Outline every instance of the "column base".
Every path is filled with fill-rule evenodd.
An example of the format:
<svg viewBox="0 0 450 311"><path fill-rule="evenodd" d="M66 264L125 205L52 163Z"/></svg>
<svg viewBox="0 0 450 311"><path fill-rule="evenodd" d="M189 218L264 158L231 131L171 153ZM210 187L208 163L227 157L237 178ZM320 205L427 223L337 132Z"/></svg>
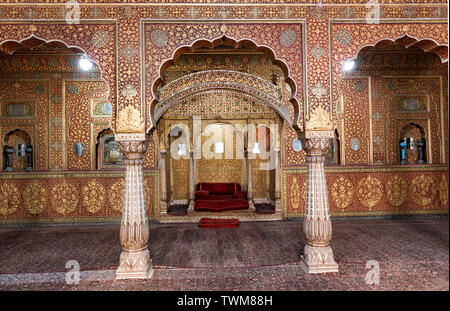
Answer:
<svg viewBox="0 0 450 311"><path fill-rule="evenodd" d="M253 200L249 200L249 210L252 211L256 211L256 210Z"/></svg>
<svg viewBox="0 0 450 311"><path fill-rule="evenodd" d="M278 212L282 212L282 205L280 200L276 200L275 203L275 211Z"/></svg>
<svg viewBox="0 0 450 311"><path fill-rule="evenodd" d="M305 272L310 274L323 273L338 272L338 265L334 259L333 252L330 246L321 247L313 246L306 244L304 251L304 255L301 256L301 267Z"/></svg>
<svg viewBox="0 0 450 311"><path fill-rule="evenodd" d="M161 215L165 215L167 214L167 210L168 204L166 201L161 201L161 205L160 206L161 209L160 213Z"/></svg>
<svg viewBox="0 0 450 311"><path fill-rule="evenodd" d="M120 258L120 263L119 267L116 271L116 275L115 280L124 279L148 279L152 277L154 271L151 262L149 251L148 249L142 251L136 252L132 252L122 251Z"/></svg>
<svg viewBox="0 0 450 311"><path fill-rule="evenodd" d="M190 211L194 211L194 200L189 200L188 210Z"/></svg>

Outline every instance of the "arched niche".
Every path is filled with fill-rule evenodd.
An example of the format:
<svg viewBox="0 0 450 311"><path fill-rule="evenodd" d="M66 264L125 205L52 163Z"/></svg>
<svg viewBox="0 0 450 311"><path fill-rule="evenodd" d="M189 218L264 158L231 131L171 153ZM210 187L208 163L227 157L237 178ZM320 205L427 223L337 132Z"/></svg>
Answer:
<svg viewBox="0 0 450 311"><path fill-rule="evenodd" d="M333 110L342 145L342 165L394 165L399 163L399 132L403 125L417 120L428 135L427 163L444 163L448 157L448 142L445 138L448 134L447 122L448 106L445 101L448 95L446 86L448 79L448 67L443 62L443 57L436 52L448 49L444 44L439 47L431 40L418 40L404 35L396 40L384 39L373 45L368 45L358 50L354 62L353 69L343 72L333 91L337 94ZM357 157L364 152L364 156Z"/></svg>
<svg viewBox="0 0 450 311"><path fill-rule="evenodd" d="M52 170L77 169L78 162L71 166L74 158L77 162L82 159L86 163L81 169L88 169L95 168L95 164L90 161L96 157L94 146L96 137L90 137L96 133L90 131L90 125L96 122L99 118L103 118L102 123L107 123L115 111L115 103L106 99L111 95L109 84L103 76L102 67L93 59L89 58L84 49L77 46L72 46L60 40L46 40L32 36L21 41L7 40L0 43L0 71L3 77L2 86L0 90L0 104L3 106L9 103L11 107L25 106L25 113L20 114L16 112L8 114L4 119L13 124L20 124L25 118L27 123L33 123L35 129L32 134L36 140L34 152L36 156L35 168L41 171ZM99 100L107 101L110 109L97 110ZM84 88L83 83L96 83L95 87ZM84 59L91 68L83 68L80 62ZM82 124L86 124L86 128L80 128Z"/></svg>
<svg viewBox="0 0 450 311"><path fill-rule="evenodd" d="M16 129L7 133L4 137L2 146L3 160L3 170L8 172L33 171L33 145L32 140L29 134L25 131L21 129Z"/></svg>
<svg viewBox="0 0 450 311"><path fill-rule="evenodd" d="M96 169L116 169L122 167L123 159L123 155L120 150L119 144L115 140L115 136L113 130L109 128L103 130L98 133L96 141Z"/></svg>
<svg viewBox="0 0 450 311"><path fill-rule="evenodd" d="M160 106L173 105L171 101L174 96L179 97L183 97L181 90L171 92L168 86L164 91L164 72L174 65L179 57L186 53L195 53L204 49L215 50L213 49L224 45L233 49L246 48L268 56L273 64L279 67L283 73L282 82L283 80L282 89L278 92L285 92L289 93L284 103L281 103L277 96L271 96L274 92L271 90L267 92L268 88L261 87L263 81L257 81L257 77L245 73L235 72L228 70L211 70L209 74L202 70L186 77L181 77L177 84L181 85L184 81L188 83L189 87L183 90L186 94L193 91L200 91L217 88L228 89L234 89L239 88L243 91L265 98L266 102L279 112L289 125L295 129L299 129L299 111L301 110L295 97L297 92L297 86L294 80L290 76L288 67L285 62L275 57L275 53L268 47L264 46L260 46L248 39L238 40L226 36L222 36L213 40L201 39L194 42L189 46L183 46L178 48L173 54L171 59L167 60L160 66L159 77L153 81L151 88L153 97L149 104L148 115L151 125L147 130L149 131L156 126L158 120L164 112ZM272 85L273 89L274 82L281 77L275 75L266 80L266 86ZM238 79L228 79L228 83L223 75L236 75ZM231 81L238 80L239 85L234 85ZM220 76L216 79L211 79L213 75ZM160 96L162 88L163 97ZM288 113L291 108L293 113Z"/></svg>

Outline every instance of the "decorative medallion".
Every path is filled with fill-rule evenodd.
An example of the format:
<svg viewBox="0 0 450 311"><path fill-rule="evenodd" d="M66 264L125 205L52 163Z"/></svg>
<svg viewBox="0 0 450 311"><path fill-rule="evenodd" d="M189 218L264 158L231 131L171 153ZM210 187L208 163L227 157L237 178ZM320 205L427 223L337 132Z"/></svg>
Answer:
<svg viewBox="0 0 450 311"><path fill-rule="evenodd" d="M359 138L355 138L357 137L350 139L350 146L352 150L357 151L359 150L361 145L360 146L360 142Z"/></svg>
<svg viewBox="0 0 450 311"><path fill-rule="evenodd" d="M52 95L51 99L53 102L53 103L57 104L61 103L62 98L61 97L57 92L56 94Z"/></svg>
<svg viewBox="0 0 450 311"><path fill-rule="evenodd" d="M373 119L378 122L380 122L383 118L383 114L379 112L377 112L373 114Z"/></svg>
<svg viewBox="0 0 450 311"><path fill-rule="evenodd" d="M356 91L359 92L363 91L365 89L366 85L363 81L357 81L354 86Z"/></svg>
<svg viewBox="0 0 450 311"><path fill-rule="evenodd" d="M323 87L321 83L317 83L315 87L312 90L313 95L320 99L327 93L327 89L324 87Z"/></svg>
<svg viewBox="0 0 450 311"><path fill-rule="evenodd" d="M0 214L4 216L4 217L8 216L13 213L18 209L20 203L19 198L19 193L20 193L17 188L17 187L10 183L4 183L0 185Z"/></svg>
<svg viewBox="0 0 450 311"><path fill-rule="evenodd" d="M447 206L449 198L449 189L448 184L446 178L444 174L442 174L440 185L440 190L439 197L443 207L445 208Z"/></svg>
<svg viewBox="0 0 450 311"><path fill-rule="evenodd" d="M362 179L358 182L358 187L357 192L359 200L364 206L369 207L369 211L376 205L377 205L382 197L383 192L383 186L380 180L374 177L369 176Z"/></svg>
<svg viewBox="0 0 450 311"><path fill-rule="evenodd" d="M436 190L434 186L433 180L430 176L421 175L416 177L412 180L410 192L414 201L421 206L425 206L430 204L433 200Z"/></svg>
<svg viewBox="0 0 450 311"><path fill-rule="evenodd" d="M218 16L222 19L226 19L230 14L230 9L229 11L228 7L220 7L218 10Z"/></svg>
<svg viewBox="0 0 450 311"><path fill-rule="evenodd" d="M38 14L36 10L35 9L31 7L28 7L24 9L23 13L25 18L27 19L31 19L36 18Z"/></svg>
<svg viewBox="0 0 450 311"><path fill-rule="evenodd" d="M92 18L98 18L102 16L102 11L101 7L97 7L99 6L95 7L94 7L90 9L90 13L89 13Z"/></svg>
<svg viewBox="0 0 450 311"><path fill-rule="evenodd" d="M257 18L258 18L261 12L260 8L258 7L253 7L249 8L249 14L250 18L256 19Z"/></svg>
<svg viewBox="0 0 450 311"><path fill-rule="evenodd" d="M281 12L284 18L289 18L291 16L292 12L292 11L288 6L284 6L283 5L282 10Z"/></svg>
<svg viewBox="0 0 450 311"><path fill-rule="evenodd" d="M407 193L408 189L408 185L405 179L396 174L389 179L387 183L386 189L387 195L389 201L392 206L397 208L403 204L405 200Z"/></svg>
<svg viewBox="0 0 450 311"><path fill-rule="evenodd" d="M161 6L155 8L155 15L159 18L161 18L165 16L166 14L167 13L165 8Z"/></svg>
<svg viewBox="0 0 450 311"><path fill-rule="evenodd" d="M300 140L296 138L295 138L292 143L292 147L294 151L298 152L302 150L302 144Z"/></svg>
<svg viewBox="0 0 450 311"><path fill-rule="evenodd" d="M403 14L406 18L413 18L416 14L416 12L414 8L410 6L409 6L405 8L404 7Z"/></svg>
<svg viewBox="0 0 450 311"><path fill-rule="evenodd" d="M55 117L51 119L51 124L56 127L60 125L62 122L62 121L59 117Z"/></svg>
<svg viewBox="0 0 450 311"><path fill-rule="evenodd" d="M64 180L62 182L52 187L52 202L54 206L54 210L61 214L65 216L75 210L77 206L78 202L78 193L76 189L72 184L68 182Z"/></svg>
<svg viewBox="0 0 450 311"><path fill-rule="evenodd" d="M344 8L342 12L342 16L345 18L352 18L354 14L354 11L352 7L347 7L345 8Z"/></svg>
<svg viewBox="0 0 450 311"><path fill-rule="evenodd" d="M341 176L332 184L331 189L331 193L333 201L337 207L338 207L342 210L344 210L350 206L354 193L354 187L352 183L345 177Z"/></svg>
<svg viewBox="0 0 450 311"><path fill-rule="evenodd" d="M156 29L151 32L150 37L151 41L157 46L159 47L163 47L167 45L168 41L169 40L167 35L163 30L159 29Z"/></svg>
<svg viewBox="0 0 450 311"><path fill-rule="evenodd" d="M136 49L130 44L124 47L121 52L122 56L126 58L128 60L130 60L135 57L137 53L137 49Z"/></svg>
<svg viewBox="0 0 450 311"><path fill-rule="evenodd" d="M396 89L396 85L394 81L393 80L389 80L387 83L387 86L389 90L394 91Z"/></svg>
<svg viewBox="0 0 450 311"><path fill-rule="evenodd" d="M135 15L136 10L132 7L128 6L124 6L122 9L122 13L125 17L130 18Z"/></svg>
<svg viewBox="0 0 450 311"><path fill-rule="evenodd" d="M74 146L74 152L76 156L82 156L84 154L85 150L85 146L83 142L77 142Z"/></svg>
<svg viewBox="0 0 450 311"><path fill-rule="evenodd" d="M82 187L83 205L86 209L86 210L92 214L95 214L103 208L105 201L105 191L102 185L96 181L92 179L87 185Z"/></svg>
<svg viewBox="0 0 450 311"><path fill-rule="evenodd" d="M45 187L42 187L42 184L35 180L28 185L25 189L23 194L24 200L24 206L27 211L32 215L38 215L43 211L47 204L47 191Z"/></svg>
<svg viewBox="0 0 450 311"><path fill-rule="evenodd" d="M280 35L279 40L282 46L287 47L291 46L295 41L296 39L296 33L295 31L291 29L287 29Z"/></svg>
<svg viewBox="0 0 450 311"><path fill-rule="evenodd" d="M131 85L129 84L125 86L123 90L122 88L122 95L128 100L132 100L137 94L137 90Z"/></svg>
<svg viewBox="0 0 450 311"><path fill-rule="evenodd" d="M79 91L78 86L74 84L70 84L68 87L68 90L69 94L74 95L78 94Z"/></svg>
<svg viewBox="0 0 450 311"><path fill-rule="evenodd" d="M323 56L325 53L325 49L318 45L316 45L311 49L311 53L316 60L320 60Z"/></svg>
<svg viewBox="0 0 450 311"><path fill-rule="evenodd" d="M380 136L376 136L374 139L374 143L377 145L381 145L383 142L384 141L382 137Z"/></svg>
<svg viewBox="0 0 450 311"><path fill-rule="evenodd" d="M434 11L434 16L438 18L441 18L446 17L446 9L442 7L438 8L437 7Z"/></svg>
<svg viewBox="0 0 450 311"><path fill-rule="evenodd" d="M428 88L432 91L436 90L439 86L439 83L435 82L437 81L433 79L433 80L430 81L428 85Z"/></svg>
<svg viewBox="0 0 450 311"><path fill-rule="evenodd" d="M34 91L35 91L36 94L43 94L45 90L45 86L41 84L40 84L36 86Z"/></svg>
<svg viewBox="0 0 450 311"><path fill-rule="evenodd" d="M381 92L378 90L376 90L372 92L372 97L375 99L380 99L381 97Z"/></svg>
<svg viewBox="0 0 450 311"><path fill-rule="evenodd" d="M97 47L98 48L100 48L104 46L108 43L110 37L108 31L104 30L99 30L93 35L92 40L93 45Z"/></svg>
<svg viewBox="0 0 450 311"><path fill-rule="evenodd" d="M345 46L349 46L352 41L352 37L350 33L346 30L339 30L336 34L336 40L340 43Z"/></svg>
<svg viewBox="0 0 450 311"><path fill-rule="evenodd" d="M124 197L125 191L124 180L122 179L111 186L108 191L108 196L110 204L113 209L122 213L123 211Z"/></svg>
<svg viewBox="0 0 450 311"><path fill-rule="evenodd" d="M199 12L198 8L196 7L188 7L186 10L186 14L191 18L196 18L198 16Z"/></svg>
<svg viewBox="0 0 450 311"><path fill-rule="evenodd" d="M301 194L300 193L300 189L299 184L296 177L293 177L292 182L290 186L290 202L293 209L298 209L300 205L300 198Z"/></svg>

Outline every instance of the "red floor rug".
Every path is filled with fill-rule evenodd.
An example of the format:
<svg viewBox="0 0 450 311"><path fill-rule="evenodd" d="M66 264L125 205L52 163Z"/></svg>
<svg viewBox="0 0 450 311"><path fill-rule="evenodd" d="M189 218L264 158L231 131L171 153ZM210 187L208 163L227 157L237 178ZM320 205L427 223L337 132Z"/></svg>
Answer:
<svg viewBox="0 0 450 311"><path fill-rule="evenodd" d="M202 228L234 228L239 227L240 223L241 222L237 219L223 219L205 218L201 218L199 222L199 227Z"/></svg>

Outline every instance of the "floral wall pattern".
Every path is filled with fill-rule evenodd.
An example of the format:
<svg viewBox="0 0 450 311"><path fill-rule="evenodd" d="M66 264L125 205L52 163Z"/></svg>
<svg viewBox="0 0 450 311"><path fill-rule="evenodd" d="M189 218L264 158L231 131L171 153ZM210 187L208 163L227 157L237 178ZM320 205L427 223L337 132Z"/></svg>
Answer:
<svg viewBox="0 0 450 311"><path fill-rule="evenodd" d="M17 93L32 109L32 117L21 120L22 128L29 134L36 149L34 163L40 172L27 175L16 173L0 173L0 194L4 196L0 210L1 221L58 221L62 219L90 221L120 217L120 207L111 205L110 199L117 196L121 180L119 172L98 173L73 172L77 170L92 170L92 137L110 124L115 131L118 113L131 106L139 110L146 122L146 132L153 126L149 108L154 98L152 83L160 76L161 65L184 46L192 46L197 40L213 40L224 35L237 41L247 39L272 50L277 58L285 63L296 86L295 98L299 104L300 121L318 106L333 112L338 130L352 136L342 144L348 165L358 165L355 169L344 166L328 168L327 178L332 215L351 215L413 213L448 213L448 175L441 165L448 165L448 80L446 76L439 80L437 90L426 77L414 80L444 104L438 116L434 110L431 124L433 139L445 144L432 143L433 166L404 171L390 166L397 151L380 143L380 139L394 140L395 124L384 127L377 120L382 111L382 102L397 95L389 86L393 84L408 84L408 80L359 77L343 80L342 62L356 57L362 48L387 40L435 51L443 61L448 55L448 5L441 0L421 1L380 0L380 23L365 23L369 11L364 0L323 0L320 5L303 0L260 1L256 0L199 0L194 6L183 1L132 0L125 6L117 0L80 0L80 23L68 23L66 18L71 8L66 8L66 0L4 0L0 6L0 53L11 53L17 46L15 42L24 42L35 37L48 42L54 40L82 49L100 68L101 76L87 76L62 73L57 80L45 74L23 73L26 80L17 83L3 82L11 72L0 78L0 99L12 100ZM286 217L302 217L304 210L304 151L294 151L292 147L297 133L284 124L282 145L283 185L282 199ZM147 184L152 190L147 193L148 201L154 204L149 213L152 219L158 219L158 175L156 171L159 136L154 131L145 160ZM91 97L107 99L111 104L111 118L91 115ZM358 120L343 120L339 114L340 87L350 90L344 99L354 104L341 107L344 113L358 113ZM73 191L80 194L73 211L67 204L58 212L51 203L58 195L67 194L67 200L74 200ZM85 156L80 157L64 154L63 150L71 150L78 140L85 140ZM15 128L12 118L0 118L0 132L2 136ZM93 188L102 199L103 207L87 205ZM44 62L62 71L71 65L56 58ZM371 135L359 124L373 122ZM98 81L80 82L85 79L96 80L105 80L103 87L93 87ZM80 116L62 111L71 111L80 104ZM14 63L2 63L0 68L14 68ZM360 193L370 192L370 198L360 200ZM47 114L35 109L35 104L46 108ZM355 132L351 135L347 127L352 121ZM70 127L64 127L65 117L70 121ZM66 110L59 109L66 100ZM379 171L369 171L377 164ZM423 194L414 198L411 193ZM373 110L366 105L369 100ZM34 66L31 60L26 66Z"/></svg>

